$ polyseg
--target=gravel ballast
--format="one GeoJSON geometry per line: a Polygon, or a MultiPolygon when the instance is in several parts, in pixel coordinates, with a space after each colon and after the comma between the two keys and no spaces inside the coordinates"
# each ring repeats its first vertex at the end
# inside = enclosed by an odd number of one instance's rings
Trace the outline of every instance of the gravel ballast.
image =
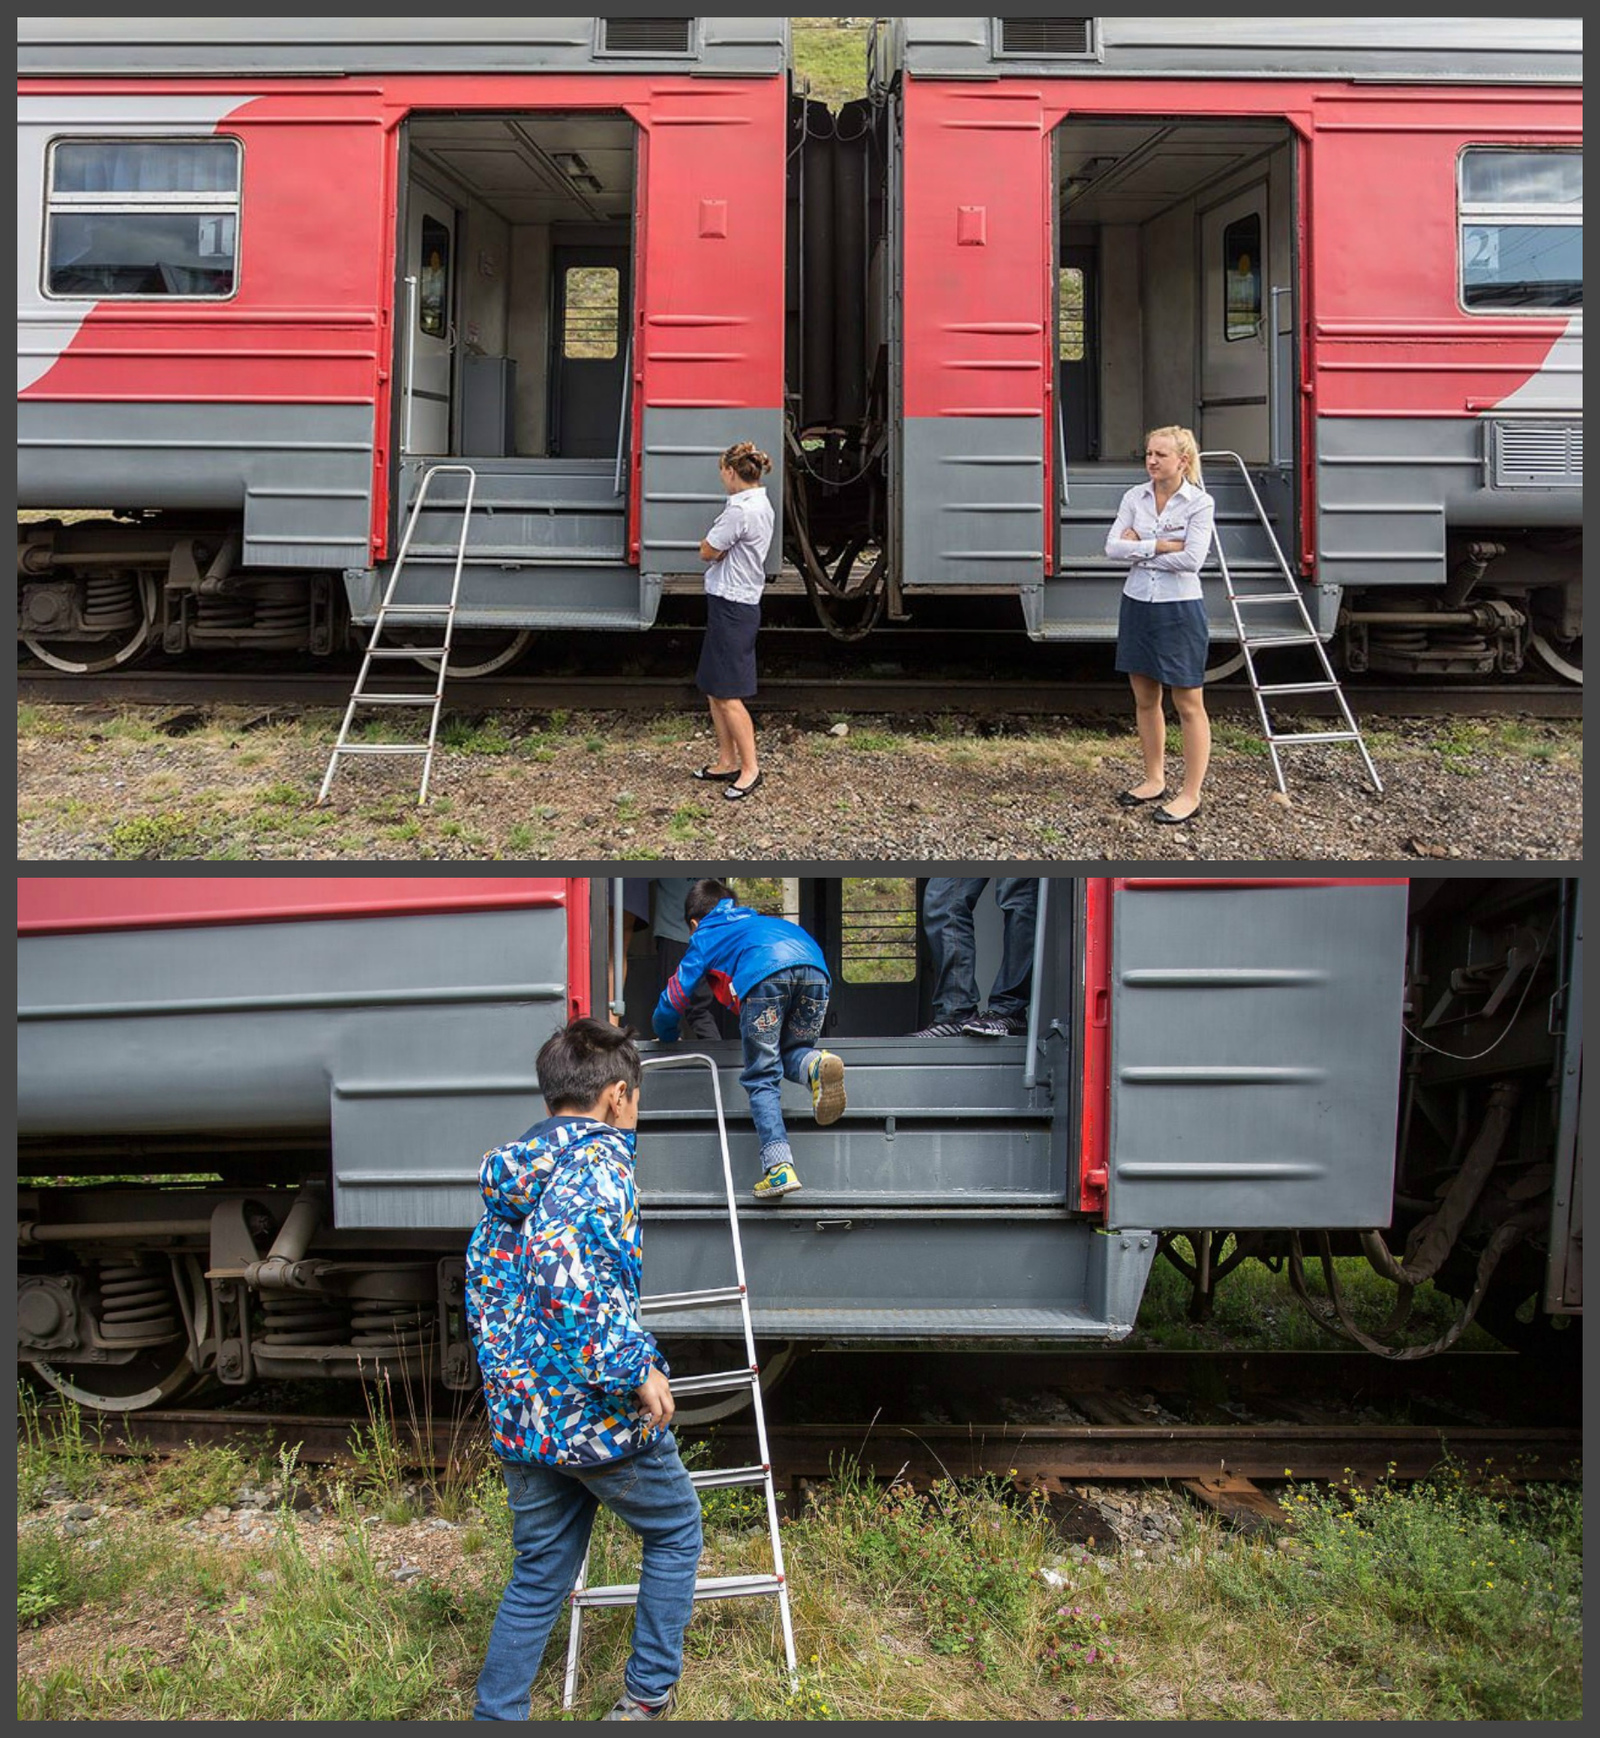
{"type": "Polygon", "coordinates": [[[35,705],[19,709],[19,856],[20,860],[181,859],[852,861],[1576,861],[1582,857],[1581,725],[1524,719],[1386,721],[1368,735],[1386,790],[1375,796],[1350,748],[1305,747],[1288,756],[1288,800],[1275,793],[1263,744],[1239,726],[1220,725],[1202,813],[1186,828],[1156,827],[1147,811],[1121,811],[1113,797],[1141,775],[1132,733],[1025,722],[762,717],[763,788],[741,805],[689,776],[714,750],[700,717],[513,717],[447,728],[435,761],[429,806],[417,807],[415,760],[343,762],[327,807],[312,806],[338,721],[318,715],[283,721],[221,706],[178,717],[154,708],[99,713],[35,705]]]}

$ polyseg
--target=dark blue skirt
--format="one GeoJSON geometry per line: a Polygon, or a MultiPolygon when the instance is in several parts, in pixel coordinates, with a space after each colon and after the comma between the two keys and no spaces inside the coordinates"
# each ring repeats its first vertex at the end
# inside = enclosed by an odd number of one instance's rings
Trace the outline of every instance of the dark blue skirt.
{"type": "Polygon", "coordinates": [[[1123,594],[1121,600],[1115,669],[1123,673],[1143,675],[1170,687],[1198,688],[1203,686],[1209,638],[1208,620],[1203,599],[1145,602],[1123,594]]]}
{"type": "Polygon", "coordinates": [[[760,604],[741,604],[713,593],[707,593],[707,626],[696,675],[696,687],[709,698],[750,699],[757,693],[755,645],[760,622],[760,604]]]}

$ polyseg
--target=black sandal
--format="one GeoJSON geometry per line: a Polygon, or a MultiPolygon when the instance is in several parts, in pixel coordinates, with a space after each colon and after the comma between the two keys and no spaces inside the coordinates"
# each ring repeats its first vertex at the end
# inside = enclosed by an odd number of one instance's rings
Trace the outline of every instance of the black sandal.
{"type": "Polygon", "coordinates": [[[764,774],[758,771],[756,776],[748,786],[741,786],[736,783],[730,783],[723,792],[723,798],[727,801],[741,801],[756,790],[763,782],[764,774]]]}
{"type": "Polygon", "coordinates": [[[1201,805],[1197,804],[1195,808],[1185,815],[1176,816],[1164,809],[1159,809],[1155,811],[1153,818],[1156,824],[1173,827],[1186,825],[1201,813],[1201,805]]]}
{"type": "Polygon", "coordinates": [[[705,782],[730,783],[738,778],[742,769],[736,769],[730,772],[720,772],[707,765],[692,772],[690,776],[696,781],[705,782]]]}
{"type": "Polygon", "coordinates": [[[1131,789],[1126,789],[1118,793],[1115,800],[1120,807],[1131,809],[1162,801],[1168,796],[1165,788],[1148,797],[1136,796],[1131,789]]]}

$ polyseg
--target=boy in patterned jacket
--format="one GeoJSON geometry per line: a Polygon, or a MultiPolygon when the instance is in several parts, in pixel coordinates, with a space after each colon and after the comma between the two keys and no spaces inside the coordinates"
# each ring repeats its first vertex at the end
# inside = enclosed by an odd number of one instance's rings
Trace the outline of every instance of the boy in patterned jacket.
{"type": "Polygon", "coordinates": [[[634,1172],[641,1064],[628,1033],[594,1019],[578,1019],[553,1035],[539,1053],[536,1073],[550,1115],[517,1140],[486,1154],[479,1175],[485,1210],[467,1250],[466,1312],[513,1519],[514,1561],[477,1686],[476,1719],[525,1720],[546,1641],[576,1582],[597,1508],[603,1504],[641,1535],[644,1548],[633,1640],[622,1693],[606,1719],[660,1719],[672,1710],[701,1548],[701,1507],[669,1428],[674,1409],[665,1360],[638,1318],[641,1240],[634,1172]]]}
{"type": "Polygon", "coordinates": [[[828,1005],[830,981],[822,953],[814,940],[801,926],[740,906],[729,887],[718,879],[698,880],[685,896],[684,915],[691,934],[689,949],[660,996],[651,1023],[658,1039],[676,1041],[683,1014],[701,980],[708,981],[716,998],[739,1014],[744,1063],[742,1075],[761,1148],[761,1173],[752,1190],[758,1200],[774,1200],[801,1190],[781,1109],[781,1084],[784,1077],[808,1087],[817,1123],[834,1123],[846,1108],[843,1059],[817,1046],[828,1005]]]}

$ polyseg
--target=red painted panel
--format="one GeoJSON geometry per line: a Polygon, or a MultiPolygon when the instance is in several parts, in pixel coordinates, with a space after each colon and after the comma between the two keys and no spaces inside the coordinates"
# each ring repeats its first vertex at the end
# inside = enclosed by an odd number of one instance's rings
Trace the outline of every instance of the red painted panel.
{"type": "MultiPolygon", "coordinates": [[[[371,403],[376,420],[373,557],[383,554],[387,511],[387,441],[392,395],[398,129],[412,111],[625,111],[640,125],[641,190],[636,269],[642,325],[635,335],[635,470],[630,489],[630,533],[637,536],[641,418],[648,406],[774,409],[783,403],[786,80],[780,77],[697,80],[678,75],[549,74],[261,81],[215,129],[244,145],[238,295],[228,303],[102,303],[91,307],[64,354],[22,396],[51,401],[371,403]],[[701,202],[725,205],[724,234],[702,234],[701,202]]],[[[27,81],[18,94],[150,93],[152,81],[27,81]]],[[[176,79],[161,84],[173,94],[227,91],[218,81],[176,79]]]]}
{"type": "MultiPolygon", "coordinates": [[[[423,876],[390,878],[245,876],[173,877],[23,877],[18,880],[18,933],[62,933],[127,928],[226,924],[461,910],[572,905],[572,889],[587,884],[553,877],[516,879],[423,876]]],[[[587,984],[586,965],[580,982],[587,984]]]]}
{"type": "Polygon", "coordinates": [[[1113,884],[1115,891],[1159,890],[1165,892],[1210,889],[1288,889],[1339,886],[1381,886],[1408,885],[1410,877],[1127,877],[1116,878],[1113,884]]]}
{"type": "Polygon", "coordinates": [[[1079,1209],[1105,1217],[1108,1175],[1109,1107],[1111,901],[1112,885],[1106,878],[1089,878],[1085,884],[1086,903],[1082,1080],[1082,1114],[1079,1149],[1079,1209]]]}
{"type": "Polygon", "coordinates": [[[590,923],[591,882],[586,878],[571,878],[566,882],[568,1016],[573,1019],[588,1016],[591,1011],[591,956],[590,923]]]}

